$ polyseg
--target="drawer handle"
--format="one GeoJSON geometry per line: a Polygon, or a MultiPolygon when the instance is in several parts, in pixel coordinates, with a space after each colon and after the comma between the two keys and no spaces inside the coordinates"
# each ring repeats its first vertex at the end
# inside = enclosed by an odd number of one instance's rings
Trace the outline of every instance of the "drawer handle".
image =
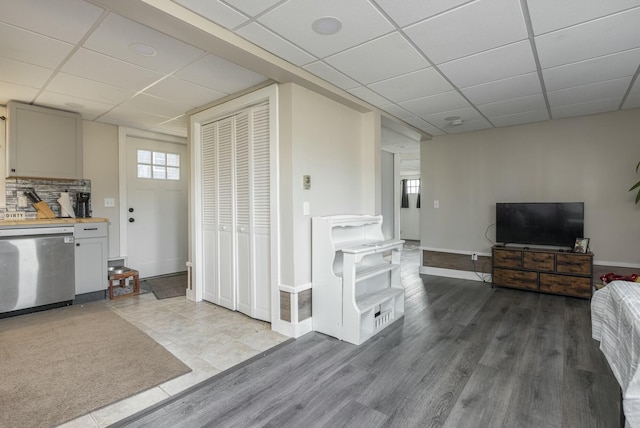
{"type": "Polygon", "coordinates": [[[92,228],[84,228],[85,231],[96,230],[98,230],[98,228],[96,227],[92,228]]]}

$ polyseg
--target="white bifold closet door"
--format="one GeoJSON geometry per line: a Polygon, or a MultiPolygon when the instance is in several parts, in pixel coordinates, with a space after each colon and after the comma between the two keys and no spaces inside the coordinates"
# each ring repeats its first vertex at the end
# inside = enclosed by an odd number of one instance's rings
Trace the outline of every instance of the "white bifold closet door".
{"type": "Polygon", "coordinates": [[[202,126],[202,184],[204,249],[204,299],[261,320],[270,321],[270,152],[268,103],[248,108],[233,115],[202,126]]]}

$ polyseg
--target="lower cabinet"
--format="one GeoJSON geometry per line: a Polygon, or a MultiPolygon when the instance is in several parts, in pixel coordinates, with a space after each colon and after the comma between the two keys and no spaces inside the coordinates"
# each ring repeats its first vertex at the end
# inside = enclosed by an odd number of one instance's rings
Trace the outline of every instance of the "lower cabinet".
{"type": "Polygon", "coordinates": [[[593,254],[571,253],[552,250],[516,248],[494,247],[492,251],[493,257],[493,264],[492,281],[494,286],[514,288],[585,298],[590,298],[592,294],[593,270],[593,254]]]}
{"type": "Polygon", "coordinates": [[[79,223],[74,225],[75,255],[75,295],[99,291],[103,291],[107,289],[107,264],[108,252],[107,223],[79,223]]]}

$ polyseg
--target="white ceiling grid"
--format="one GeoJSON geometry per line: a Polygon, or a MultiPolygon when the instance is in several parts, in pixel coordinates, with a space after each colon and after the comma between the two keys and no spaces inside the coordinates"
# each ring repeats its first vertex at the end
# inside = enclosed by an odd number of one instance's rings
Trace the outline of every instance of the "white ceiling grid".
{"type": "MultiPolygon", "coordinates": [[[[173,4],[184,7],[429,134],[438,135],[640,107],[640,87],[638,76],[640,61],[640,0],[443,0],[439,1],[407,0],[172,0],[173,4]],[[338,18],[343,26],[337,34],[323,35],[313,32],[312,22],[326,16],[338,18]],[[447,117],[460,116],[462,125],[452,125],[447,117]]],[[[133,126],[186,135],[185,112],[274,77],[262,70],[249,70],[163,33],[163,28],[149,28],[107,9],[108,2],[93,0],[0,0],[0,104],[12,99],[81,112],[86,119],[133,126]],[[136,42],[156,48],[156,55],[143,56],[133,53],[129,47],[136,42]]]]}

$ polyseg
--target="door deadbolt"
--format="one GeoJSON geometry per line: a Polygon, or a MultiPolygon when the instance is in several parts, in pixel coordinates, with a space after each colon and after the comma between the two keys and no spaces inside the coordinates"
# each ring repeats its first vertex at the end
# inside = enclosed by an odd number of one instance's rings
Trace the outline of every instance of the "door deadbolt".
{"type": "Polygon", "coordinates": [[[127,220],[131,223],[135,222],[135,219],[134,218],[130,218],[127,220]]]}
{"type": "Polygon", "coordinates": [[[128,211],[130,212],[134,212],[134,209],[133,208],[129,208],[128,211]]]}

